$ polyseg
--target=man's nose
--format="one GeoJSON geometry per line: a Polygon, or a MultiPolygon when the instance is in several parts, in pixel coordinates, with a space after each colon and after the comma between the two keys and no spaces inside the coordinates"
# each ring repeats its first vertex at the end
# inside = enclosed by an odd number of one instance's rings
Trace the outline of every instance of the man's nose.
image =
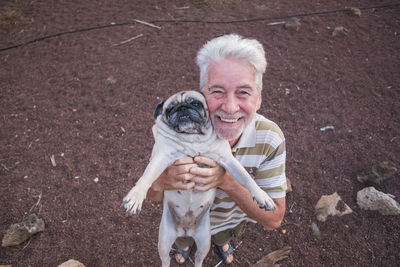
{"type": "Polygon", "coordinates": [[[240,110],[239,104],[237,99],[236,98],[234,94],[228,94],[225,98],[224,100],[223,109],[226,113],[230,114],[234,114],[240,110]]]}

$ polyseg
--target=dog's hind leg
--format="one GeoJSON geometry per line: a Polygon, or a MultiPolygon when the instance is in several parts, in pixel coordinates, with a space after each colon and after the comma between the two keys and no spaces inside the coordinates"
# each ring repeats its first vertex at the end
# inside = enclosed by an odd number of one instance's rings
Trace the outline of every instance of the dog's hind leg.
{"type": "Polygon", "coordinates": [[[201,224],[196,230],[193,235],[193,237],[195,241],[197,249],[195,255],[195,267],[201,267],[203,262],[209,251],[211,244],[211,240],[210,223],[209,214],[205,214],[201,223],[201,224]]]}
{"type": "Polygon", "coordinates": [[[160,225],[159,231],[158,248],[160,258],[162,263],[162,267],[169,267],[170,265],[170,258],[169,254],[172,246],[177,237],[177,234],[175,230],[172,225],[168,223],[166,218],[165,217],[165,211],[164,211],[160,225]]]}

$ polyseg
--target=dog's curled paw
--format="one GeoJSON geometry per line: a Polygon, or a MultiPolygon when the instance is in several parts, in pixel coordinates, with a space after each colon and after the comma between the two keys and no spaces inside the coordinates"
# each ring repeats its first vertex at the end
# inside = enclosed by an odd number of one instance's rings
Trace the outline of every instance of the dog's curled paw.
{"type": "Polygon", "coordinates": [[[130,214],[130,215],[139,213],[140,209],[141,211],[142,204],[145,198],[145,194],[141,191],[135,187],[124,197],[122,204],[125,209],[126,209],[126,213],[130,214]]]}
{"type": "Polygon", "coordinates": [[[262,208],[268,211],[272,211],[276,209],[275,203],[271,197],[264,191],[261,189],[256,191],[253,195],[253,199],[254,199],[257,201],[259,208],[262,208]]]}

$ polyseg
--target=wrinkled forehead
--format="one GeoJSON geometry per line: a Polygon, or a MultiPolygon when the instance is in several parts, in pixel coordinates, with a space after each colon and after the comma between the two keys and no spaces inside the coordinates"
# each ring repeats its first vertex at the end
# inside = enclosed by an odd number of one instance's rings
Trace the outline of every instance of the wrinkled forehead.
{"type": "Polygon", "coordinates": [[[187,101],[187,99],[192,98],[197,99],[195,100],[201,101],[204,106],[206,106],[206,102],[204,97],[200,92],[194,91],[181,91],[168,98],[164,105],[165,108],[169,106],[172,103],[181,103],[187,101]]]}

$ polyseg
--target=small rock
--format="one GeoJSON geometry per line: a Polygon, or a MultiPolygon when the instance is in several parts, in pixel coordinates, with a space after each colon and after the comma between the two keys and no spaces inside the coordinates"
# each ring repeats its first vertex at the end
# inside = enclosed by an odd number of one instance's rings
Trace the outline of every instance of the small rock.
{"type": "Polygon", "coordinates": [[[286,192],[287,193],[289,193],[293,191],[291,182],[289,178],[286,178],[287,187],[286,192]]]}
{"type": "Polygon", "coordinates": [[[313,223],[310,226],[310,227],[313,233],[313,235],[319,239],[320,239],[321,236],[320,231],[318,226],[315,222],[311,222],[313,223]]]}
{"type": "Polygon", "coordinates": [[[300,20],[298,18],[294,17],[292,18],[284,24],[285,29],[293,30],[298,31],[300,29],[301,25],[300,20]]]}
{"type": "Polygon", "coordinates": [[[379,212],[383,215],[400,215],[400,204],[387,194],[384,193],[377,190],[373,186],[362,189],[357,194],[357,203],[360,208],[366,210],[374,210],[379,212]]]}
{"type": "Polygon", "coordinates": [[[366,167],[361,171],[357,174],[357,180],[362,183],[364,183],[370,185],[379,185],[384,183],[391,179],[397,171],[397,168],[391,165],[388,162],[385,161],[369,166],[366,167]]]}
{"type": "Polygon", "coordinates": [[[96,183],[98,183],[99,182],[99,178],[97,177],[95,177],[93,181],[96,183]]]}
{"type": "Polygon", "coordinates": [[[341,197],[340,197],[336,192],[331,195],[323,195],[317,203],[315,207],[315,209],[317,220],[322,222],[326,221],[326,220],[329,215],[336,216],[341,216],[352,213],[352,211],[350,207],[342,201],[341,197]]]}
{"type": "Polygon", "coordinates": [[[347,36],[349,31],[345,28],[342,26],[338,26],[340,27],[335,27],[334,31],[332,32],[332,36],[336,37],[337,36],[347,36]]]}
{"type": "Polygon", "coordinates": [[[2,242],[2,246],[5,247],[18,245],[29,239],[33,235],[44,230],[45,226],[44,221],[38,217],[34,214],[30,214],[25,220],[21,222],[16,224],[12,224],[8,230],[3,238],[2,242]]]}
{"type": "Polygon", "coordinates": [[[112,76],[109,76],[106,80],[107,83],[110,84],[114,84],[118,81],[112,76]]]}
{"type": "Polygon", "coordinates": [[[58,267],[85,267],[85,265],[78,261],[73,259],[71,259],[57,266],[58,267]]]}
{"type": "Polygon", "coordinates": [[[333,127],[335,126],[330,125],[320,128],[320,131],[332,131],[336,128],[333,127]]]}
{"type": "Polygon", "coordinates": [[[347,8],[349,12],[349,14],[352,14],[350,15],[361,17],[362,12],[361,11],[359,8],[352,7],[348,7],[350,8],[347,8]]]}

